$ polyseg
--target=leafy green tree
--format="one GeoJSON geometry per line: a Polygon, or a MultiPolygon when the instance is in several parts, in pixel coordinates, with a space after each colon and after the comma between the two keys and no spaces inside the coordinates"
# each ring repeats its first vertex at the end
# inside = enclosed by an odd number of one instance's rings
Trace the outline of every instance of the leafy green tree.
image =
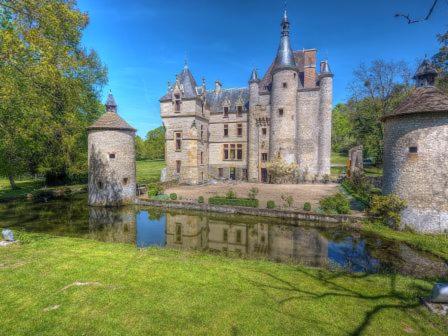
{"type": "Polygon", "coordinates": [[[146,153],[145,158],[152,160],[163,160],[165,157],[165,130],[163,126],[157,128],[148,132],[145,142],[146,148],[146,153]]]}
{"type": "Polygon", "coordinates": [[[333,110],[332,117],[332,150],[339,153],[346,152],[352,147],[356,144],[356,140],[354,136],[354,132],[352,123],[350,119],[349,111],[347,105],[343,104],[337,104],[333,110]]]}
{"type": "Polygon", "coordinates": [[[438,40],[441,45],[439,51],[433,57],[434,62],[437,67],[440,71],[439,77],[437,81],[437,85],[440,89],[448,94],[448,31],[446,33],[438,35],[438,40]]]}
{"type": "Polygon", "coordinates": [[[135,139],[136,149],[136,159],[138,160],[142,160],[147,159],[146,154],[146,144],[144,140],[139,136],[137,135],[135,139]]]}
{"type": "Polygon", "coordinates": [[[88,16],[78,10],[75,0],[0,0],[0,79],[3,85],[0,90],[0,103],[2,116],[9,116],[6,130],[0,133],[0,142],[7,144],[2,146],[0,157],[6,158],[0,162],[0,171],[13,176],[24,170],[44,174],[50,182],[86,173],[87,151],[86,127],[99,116],[103,109],[99,101],[99,94],[107,79],[107,72],[95,52],[86,50],[81,44],[82,33],[88,23],[88,16]],[[24,90],[17,91],[18,85],[24,90]],[[10,167],[17,167],[16,171],[10,167]]]}

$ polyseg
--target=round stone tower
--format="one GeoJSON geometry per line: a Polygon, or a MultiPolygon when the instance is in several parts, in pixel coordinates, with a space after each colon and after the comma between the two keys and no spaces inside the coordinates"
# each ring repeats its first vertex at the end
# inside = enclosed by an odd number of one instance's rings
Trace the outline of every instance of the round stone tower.
{"type": "Polygon", "coordinates": [[[132,203],[136,196],[136,175],[135,136],[136,130],[123,120],[117,113],[117,105],[112,94],[109,94],[106,104],[106,113],[99,118],[95,123],[88,128],[88,162],[89,168],[88,197],[89,206],[117,206],[132,203]]]}
{"type": "Polygon", "coordinates": [[[407,207],[402,214],[402,224],[421,232],[448,232],[448,96],[433,86],[437,72],[430,62],[425,60],[419,68],[414,78],[417,82],[417,86],[406,100],[392,113],[383,117],[384,127],[384,161],[383,194],[393,193],[407,201],[407,207]]]}
{"type": "Polygon", "coordinates": [[[297,104],[298,74],[293,52],[291,48],[289,36],[289,30],[290,24],[285,10],[281,25],[282,29],[280,45],[278,51],[273,67],[273,73],[271,97],[271,109],[270,120],[271,124],[270,131],[270,143],[269,154],[270,160],[280,157],[287,163],[297,163],[296,132],[296,116],[297,104]]]}
{"type": "Polygon", "coordinates": [[[259,82],[260,82],[256,68],[252,72],[249,82],[249,101],[248,124],[248,130],[249,134],[248,139],[248,180],[251,182],[259,182],[259,171],[258,167],[259,163],[259,129],[257,125],[257,119],[256,108],[259,103],[259,82]]]}

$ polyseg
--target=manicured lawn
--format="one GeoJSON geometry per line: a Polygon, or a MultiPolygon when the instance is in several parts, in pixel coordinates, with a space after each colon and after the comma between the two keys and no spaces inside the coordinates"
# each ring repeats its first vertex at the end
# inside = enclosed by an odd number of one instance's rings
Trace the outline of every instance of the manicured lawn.
{"type": "Polygon", "coordinates": [[[138,183],[145,184],[155,182],[160,182],[160,177],[161,171],[165,166],[165,161],[155,161],[146,160],[142,161],[137,161],[137,177],[138,183]]]}
{"type": "Polygon", "coordinates": [[[157,249],[139,250],[130,245],[110,244],[89,240],[20,233],[21,244],[0,248],[0,286],[2,293],[0,304],[0,329],[4,335],[359,335],[446,335],[448,331],[447,322],[430,314],[419,303],[418,297],[428,295],[432,283],[399,276],[373,275],[350,275],[263,261],[233,259],[220,256],[199,253],[157,249]]]}
{"type": "Polygon", "coordinates": [[[342,155],[339,153],[332,152],[331,157],[331,164],[334,165],[344,165],[345,168],[348,158],[348,156],[344,155],[342,155]]]}

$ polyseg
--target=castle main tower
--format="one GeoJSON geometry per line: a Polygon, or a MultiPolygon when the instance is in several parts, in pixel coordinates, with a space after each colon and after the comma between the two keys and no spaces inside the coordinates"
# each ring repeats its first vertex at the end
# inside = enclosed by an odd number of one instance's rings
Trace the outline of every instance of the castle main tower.
{"type": "Polygon", "coordinates": [[[296,132],[297,90],[298,88],[298,72],[290,42],[289,31],[290,24],[288,18],[286,10],[281,23],[282,30],[281,33],[281,39],[276,58],[273,65],[271,98],[270,129],[270,135],[269,158],[271,161],[279,157],[287,163],[297,163],[296,132]]]}

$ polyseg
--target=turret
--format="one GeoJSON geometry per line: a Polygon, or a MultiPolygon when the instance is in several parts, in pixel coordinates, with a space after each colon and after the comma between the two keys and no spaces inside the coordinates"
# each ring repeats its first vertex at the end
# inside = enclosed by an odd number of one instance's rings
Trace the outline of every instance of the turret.
{"type": "Polygon", "coordinates": [[[259,161],[259,129],[257,125],[257,116],[255,111],[256,107],[259,103],[259,82],[260,82],[257,71],[256,69],[253,69],[249,81],[249,101],[248,124],[248,134],[249,132],[248,141],[248,177],[249,181],[254,182],[259,182],[259,169],[258,165],[259,161]]]}
{"type": "Polygon", "coordinates": [[[296,129],[295,131],[296,117],[298,78],[297,69],[293,52],[291,48],[289,36],[289,30],[290,24],[285,10],[281,25],[282,29],[281,34],[281,39],[276,58],[274,62],[271,97],[271,111],[270,118],[271,122],[270,133],[270,140],[269,159],[272,160],[279,157],[288,163],[296,163],[297,159],[296,154],[296,129]]]}
{"type": "Polygon", "coordinates": [[[329,63],[326,60],[321,62],[320,67],[319,83],[320,85],[320,101],[319,122],[320,124],[319,149],[318,176],[323,177],[326,175],[330,175],[330,170],[331,164],[330,160],[331,156],[331,136],[332,120],[333,74],[330,69],[329,63]]]}
{"type": "Polygon", "coordinates": [[[259,92],[259,85],[260,79],[259,81],[258,73],[256,69],[253,69],[249,81],[249,96],[250,94],[249,102],[250,106],[254,106],[258,104],[259,92]]]}
{"type": "Polygon", "coordinates": [[[435,80],[438,74],[437,71],[433,65],[429,60],[425,59],[421,64],[417,70],[417,71],[413,78],[414,79],[416,80],[416,87],[434,86],[435,82],[435,80]]]}

